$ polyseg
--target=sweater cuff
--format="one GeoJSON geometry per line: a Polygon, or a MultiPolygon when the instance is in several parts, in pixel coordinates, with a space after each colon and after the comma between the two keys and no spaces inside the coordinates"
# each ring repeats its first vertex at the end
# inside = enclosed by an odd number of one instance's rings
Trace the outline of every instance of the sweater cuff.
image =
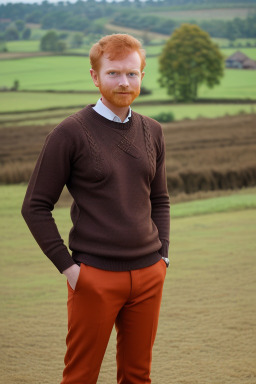
{"type": "Polygon", "coordinates": [[[160,250],[158,251],[161,256],[167,258],[168,258],[169,242],[168,240],[160,239],[160,240],[162,244],[162,246],[160,250]]]}
{"type": "Polygon", "coordinates": [[[50,256],[48,255],[49,258],[59,271],[60,273],[64,273],[62,272],[75,264],[74,260],[73,259],[69,253],[67,249],[64,249],[50,256]]]}

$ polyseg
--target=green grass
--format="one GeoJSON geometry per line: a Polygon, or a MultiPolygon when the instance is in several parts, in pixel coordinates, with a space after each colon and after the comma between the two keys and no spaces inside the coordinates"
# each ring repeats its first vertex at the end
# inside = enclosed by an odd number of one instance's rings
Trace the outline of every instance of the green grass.
{"type": "Polygon", "coordinates": [[[226,59],[228,57],[237,51],[241,51],[242,52],[250,58],[250,59],[255,60],[256,60],[256,48],[254,47],[249,48],[245,47],[244,48],[240,48],[236,47],[238,48],[224,48],[223,47],[222,52],[224,55],[226,59]]]}
{"type": "Polygon", "coordinates": [[[213,118],[220,117],[228,115],[236,115],[242,113],[256,113],[256,104],[194,104],[168,105],[146,106],[140,106],[138,104],[133,106],[133,108],[136,112],[152,117],[164,112],[168,113],[171,112],[174,114],[175,120],[180,120],[188,118],[190,119],[203,118],[213,118]]]}
{"type": "MultiPolygon", "coordinates": [[[[256,78],[254,70],[244,70],[226,69],[223,77],[220,84],[211,89],[204,85],[200,86],[199,91],[199,97],[210,98],[250,98],[255,99],[256,78]]],[[[160,88],[158,81],[159,76],[158,69],[158,58],[148,58],[145,70],[146,74],[143,80],[143,85],[152,90],[153,94],[145,97],[145,99],[158,99],[160,100],[167,97],[165,89],[160,88]]],[[[252,49],[253,53],[256,49],[252,49]]],[[[234,53],[237,50],[233,50],[234,53]]]]}
{"type": "Polygon", "coordinates": [[[43,58],[37,57],[13,60],[6,60],[1,62],[1,86],[11,87],[15,79],[20,81],[20,89],[35,90],[91,90],[95,88],[91,79],[89,71],[90,67],[89,59],[86,57],[52,56],[43,58]]]}
{"type": "Polygon", "coordinates": [[[38,40],[30,40],[24,41],[10,41],[6,43],[6,46],[8,50],[8,52],[39,52],[40,50],[40,41],[38,40]]]}
{"type": "Polygon", "coordinates": [[[215,213],[227,212],[232,211],[247,210],[256,209],[256,200],[255,189],[251,189],[251,193],[247,190],[243,190],[238,193],[229,196],[225,196],[213,198],[182,203],[175,204],[171,212],[172,218],[179,218],[192,216],[205,215],[215,213]]]}
{"type": "Polygon", "coordinates": [[[60,108],[74,106],[79,106],[86,105],[91,102],[92,103],[96,102],[100,94],[91,94],[53,93],[38,93],[28,92],[24,93],[14,92],[5,92],[0,94],[0,112],[13,112],[30,111],[50,108],[55,107],[60,108]]]}
{"type": "MultiPolygon", "coordinates": [[[[69,94],[37,93],[24,93],[0,93],[0,111],[10,112],[7,114],[0,114],[0,123],[13,125],[20,120],[20,125],[33,124],[57,124],[63,119],[89,103],[95,103],[100,95],[96,94],[69,94]],[[61,108],[53,111],[39,111],[43,108],[50,108],[53,106],[61,108]],[[14,112],[25,110],[36,111],[36,112],[19,113],[15,114],[14,112]]],[[[163,112],[173,112],[176,121],[186,118],[194,119],[200,117],[207,117],[211,118],[224,116],[228,114],[233,115],[241,113],[256,113],[256,104],[182,104],[180,105],[162,104],[150,106],[140,105],[139,102],[131,107],[133,110],[139,113],[153,117],[163,112]]],[[[143,101],[143,96],[140,100],[143,101]]]]}
{"type": "MultiPolygon", "coordinates": [[[[164,290],[159,326],[153,354],[152,381],[157,384],[201,383],[206,384],[253,384],[256,376],[255,363],[255,289],[255,229],[256,223],[254,190],[249,190],[233,194],[227,200],[222,198],[203,200],[172,206],[171,243],[170,249],[171,265],[167,272],[164,290]],[[223,205],[224,210],[218,214],[218,207],[223,205]],[[245,199],[246,195],[251,204],[249,208],[245,199]]],[[[1,343],[0,356],[1,362],[0,373],[3,383],[14,384],[46,384],[60,382],[65,351],[66,323],[66,288],[65,277],[60,274],[42,253],[36,244],[20,215],[20,210],[26,187],[22,185],[0,186],[0,220],[1,240],[0,277],[1,301],[0,332],[1,343]]],[[[115,332],[113,332],[104,360],[98,382],[100,384],[113,383],[115,379],[115,332]]],[[[59,208],[53,212],[63,238],[67,241],[70,222],[68,208],[59,208]]]]}
{"type": "MultiPolygon", "coordinates": [[[[12,87],[14,80],[19,80],[21,90],[94,90],[95,88],[89,74],[90,65],[88,57],[66,57],[56,56],[52,57],[29,58],[16,60],[6,60],[1,62],[1,74],[2,74],[0,86],[12,87]]],[[[200,87],[199,97],[204,97],[255,98],[255,87],[256,83],[255,76],[255,71],[235,70],[226,70],[220,85],[210,89],[205,86],[200,87]]],[[[158,61],[157,57],[151,57],[147,59],[146,74],[142,84],[152,90],[154,94],[145,97],[145,100],[154,100],[169,99],[165,91],[160,88],[158,81],[159,76],[158,71],[158,61]]],[[[253,53],[256,49],[252,49],[253,53]]]]}

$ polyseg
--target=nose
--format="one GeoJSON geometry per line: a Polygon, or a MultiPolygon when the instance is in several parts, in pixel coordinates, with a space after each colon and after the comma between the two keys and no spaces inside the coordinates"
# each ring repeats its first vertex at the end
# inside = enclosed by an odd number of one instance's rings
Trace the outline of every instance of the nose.
{"type": "Polygon", "coordinates": [[[119,86],[128,87],[129,85],[129,84],[126,74],[121,74],[120,77],[119,82],[119,86]]]}

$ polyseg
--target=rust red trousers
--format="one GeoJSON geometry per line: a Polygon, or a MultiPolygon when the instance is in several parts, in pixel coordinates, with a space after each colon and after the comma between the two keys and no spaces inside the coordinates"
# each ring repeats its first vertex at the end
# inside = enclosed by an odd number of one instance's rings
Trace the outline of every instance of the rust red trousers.
{"type": "Polygon", "coordinates": [[[162,259],[152,266],[132,271],[118,272],[105,271],[82,264],[77,284],[74,291],[68,284],[68,318],[67,351],[65,357],[65,366],[61,384],[96,384],[102,362],[112,329],[115,324],[117,334],[117,351],[116,355],[117,367],[117,384],[140,384],[151,383],[150,374],[151,369],[152,351],[157,329],[164,280],[166,273],[166,264],[162,259]]]}

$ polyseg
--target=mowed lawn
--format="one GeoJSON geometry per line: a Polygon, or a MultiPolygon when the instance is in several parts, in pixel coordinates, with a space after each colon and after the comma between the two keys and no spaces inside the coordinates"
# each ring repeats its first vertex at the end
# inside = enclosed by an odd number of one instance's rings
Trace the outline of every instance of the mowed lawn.
{"type": "MultiPolygon", "coordinates": [[[[256,384],[256,367],[255,363],[256,343],[255,321],[256,311],[256,277],[255,257],[256,203],[255,188],[233,193],[229,196],[172,205],[171,212],[172,218],[170,255],[172,262],[167,272],[158,333],[154,349],[154,358],[152,368],[152,384],[256,384]]],[[[0,187],[1,206],[0,204],[1,252],[0,265],[1,277],[0,358],[1,362],[0,371],[1,383],[16,384],[51,384],[60,383],[65,349],[66,325],[66,284],[65,279],[46,258],[37,247],[20,215],[20,209],[26,187],[22,185],[0,187]]],[[[98,384],[115,384],[115,332],[113,332],[104,360],[98,384]]],[[[57,208],[54,214],[62,235],[66,240],[70,224],[68,208],[57,208]]]]}

